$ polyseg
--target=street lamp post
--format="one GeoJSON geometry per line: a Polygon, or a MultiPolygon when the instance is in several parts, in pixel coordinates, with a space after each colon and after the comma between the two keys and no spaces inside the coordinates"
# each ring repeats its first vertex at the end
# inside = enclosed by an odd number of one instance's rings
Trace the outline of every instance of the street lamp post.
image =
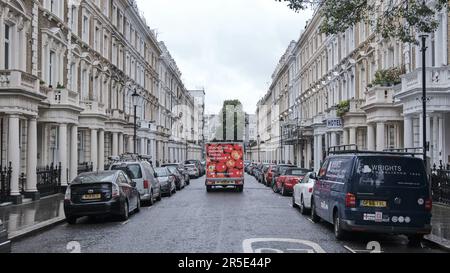
{"type": "Polygon", "coordinates": [[[260,135],[257,136],[258,148],[258,162],[261,162],[260,153],[260,135]]]}
{"type": "MultiPolygon", "coordinates": [[[[428,145],[427,138],[427,112],[426,114],[427,108],[427,104],[426,83],[426,52],[427,48],[426,43],[426,39],[428,35],[426,33],[422,33],[420,36],[422,41],[422,50],[421,48],[422,54],[422,105],[423,111],[422,115],[423,121],[423,132],[422,130],[423,138],[423,158],[426,169],[428,165],[427,158],[428,145]]],[[[425,2],[424,0],[424,4],[425,6],[425,2]]]]}
{"type": "Polygon", "coordinates": [[[132,95],[133,102],[134,108],[134,143],[134,154],[137,154],[137,109],[139,94],[138,94],[136,89],[135,89],[133,94],[132,95]]]}

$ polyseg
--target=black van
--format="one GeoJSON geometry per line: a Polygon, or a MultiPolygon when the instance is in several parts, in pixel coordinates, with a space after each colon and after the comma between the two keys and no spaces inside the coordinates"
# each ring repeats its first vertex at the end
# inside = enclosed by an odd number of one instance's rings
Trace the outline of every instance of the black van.
{"type": "Polygon", "coordinates": [[[336,238],[343,239],[347,232],[369,232],[407,235],[411,244],[419,244],[424,235],[431,233],[431,218],[432,202],[430,188],[423,160],[407,154],[384,152],[365,152],[356,150],[349,151],[330,152],[330,156],[326,159],[318,175],[314,189],[312,205],[312,221],[317,222],[321,219],[333,224],[336,238]]]}

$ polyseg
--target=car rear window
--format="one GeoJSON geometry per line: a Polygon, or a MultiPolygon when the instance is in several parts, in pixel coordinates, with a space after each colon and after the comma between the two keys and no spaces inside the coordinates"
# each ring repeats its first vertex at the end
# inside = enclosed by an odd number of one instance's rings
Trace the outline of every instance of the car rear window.
{"type": "Polygon", "coordinates": [[[125,172],[131,179],[141,179],[142,177],[142,172],[139,164],[130,164],[128,165],[113,165],[111,169],[114,170],[121,170],[125,172]]]}
{"type": "Polygon", "coordinates": [[[74,183],[82,183],[80,184],[89,183],[110,182],[112,182],[114,181],[115,173],[107,172],[109,173],[102,173],[82,174],[75,178],[74,183]]]}
{"type": "Polygon", "coordinates": [[[287,174],[289,174],[293,176],[304,176],[307,172],[306,170],[296,169],[291,169],[293,170],[289,170],[288,169],[287,174]]]}
{"type": "Polygon", "coordinates": [[[358,190],[364,189],[369,190],[373,188],[392,187],[397,187],[418,188],[426,186],[426,172],[422,161],[418,159],[410,158],[386,157],[361,157],[358,161],[358,166],[357,170],[358,178],[358,190]]]}

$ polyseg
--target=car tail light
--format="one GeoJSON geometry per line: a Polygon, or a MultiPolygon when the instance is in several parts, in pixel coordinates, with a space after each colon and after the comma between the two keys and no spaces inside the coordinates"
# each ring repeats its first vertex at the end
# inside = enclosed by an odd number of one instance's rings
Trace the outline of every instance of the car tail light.
{"type": "Polygon", "coordinates": [[[432,211],[432,200],[433,199],[429,198],[425,201],[425,209],[428,211],[432,211]]]}
{"type": "Polygon", "coordinates": [[[112,196],[113,198],[121,196],[120,195],[120,191],[118,185],[114,184],[112,184],[112,196]]]}
{"type": "Polygon", "coordinates": [[[70,186],[68,186],[65,193],[65,200],[69,200],[67,201],[71,200],[71,190],[70,186]]]}
{"type": "Polygon", "coordinates": [[[309,190],[309,193],[311,193],[313,192],[313,188],[309,188],[308,192],[309,190]]]}
{"type": "Polygon", "coordinates": [[[352,208],[356,207],[356,197],[355,195],[351,193],[347,193],[346,197],[345,202],[347,208],[352,208]]]}
{"type": "Polygon", "coordinates": [[[144,189],[148,189],[149,187],[149,181],[148,180],[144,180],[143,185],[144,183],[144,189]]]}

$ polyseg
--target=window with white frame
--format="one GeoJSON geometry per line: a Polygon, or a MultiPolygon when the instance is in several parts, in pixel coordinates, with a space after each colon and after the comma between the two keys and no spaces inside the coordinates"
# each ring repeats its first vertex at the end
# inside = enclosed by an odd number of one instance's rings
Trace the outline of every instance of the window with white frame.
{"type": "Polygon", "coordinates": [[[72,31],[72,32],[77,33],[78,31],[78,9],[75,5],[70,8],[70,27],[72,31]]]}
{"type": "Polygon", "coordinates": [[[109,37],[106,33],[104,36],[103,43],[103,56],[108,59],[109,59],[109,37]]]}
{"type": "Polygon", "coordinates": [[[89,44],[89,27],[90,29],[89,17],[85,15],[84,14],[83,19],[82,34],[82,38],[85,43],[89,44]]]}
{"type": "Polygon", "coordinates": [[[87,69],[83,69],[81,75],[81,84],[82,88],[81,97],[82,100],[87,100],[89,95],[89,82],[88,73],[87,69]]]}
{"type": "Polygon", "coordinates": [[[112,12],[112,21],[113,25],[117,27],[118,16],[117,15],[117,8],[113,3],[112,12]]]}
{"type": "Polygon", "coordinates": [[[55,73],[57,65],[56,54],[54,51],[50,51],[49,55],[48,70],[48,84],[55,87],[55,73]]]}

